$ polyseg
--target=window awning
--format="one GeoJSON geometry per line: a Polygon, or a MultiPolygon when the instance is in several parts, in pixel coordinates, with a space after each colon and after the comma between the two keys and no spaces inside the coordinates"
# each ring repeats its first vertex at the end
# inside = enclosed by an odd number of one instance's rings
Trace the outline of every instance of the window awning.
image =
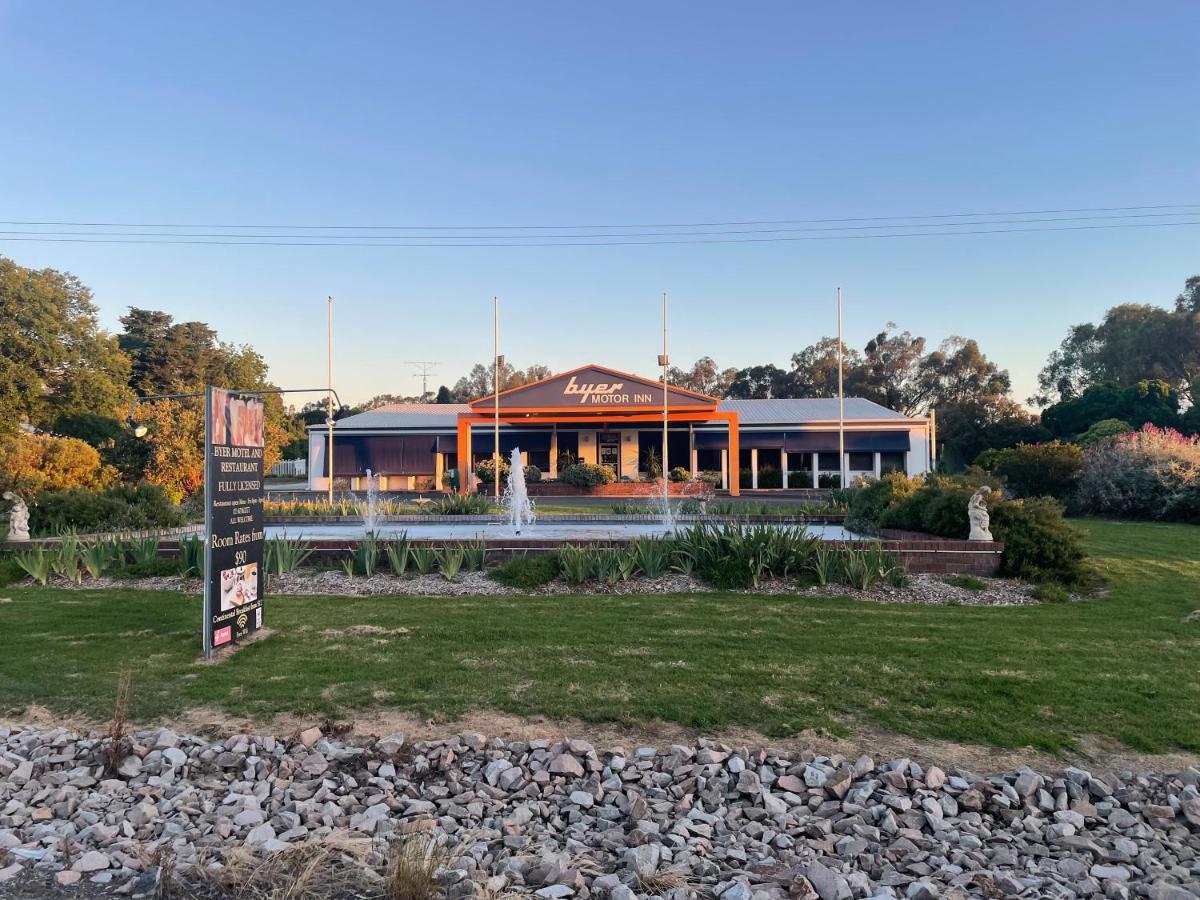
{"type": "MultiPolygon", "coordinates": [[[[789,452],[838,452],[838,431],[742,431],[739,436],[739,444],[742,449],[785,449],[789,452]]],[[[847,452],[907,452],[910,448],[909,431],[849,431],[845,431],[845,448],[847,452]]],[[[726,431],[695,431],[695,448],[702,450],[728,449],[728,436],[726,431]]]]}
{"type": "MultiPolygon", "coordinates": [[[[435,435],[406,435],[338,436],[335,431],[334,442],[334,476],[364,476],[369,468],[373,474],[388,475],[414,475],[433,474],[435,470],[434,454],[435,448],[435,435]]],[[[322,474],[328,476],[327,462],[322,474]]]]}
{"type": "MultiPolygon", "coordinates": [[[[499,436],[500,452],[507,454],[518,447],[523,451],[550,451],[551,435],[548,430],[532,431],[518,431],[511,429],[501,429],[499,436]]],[[[489,454],[495,451],[494,433],[490,430],[477,429],[472,431],[472,454],[489,454]]],[[[455,439],[452,452],[457,452],[457,440],[455,439]]]]}

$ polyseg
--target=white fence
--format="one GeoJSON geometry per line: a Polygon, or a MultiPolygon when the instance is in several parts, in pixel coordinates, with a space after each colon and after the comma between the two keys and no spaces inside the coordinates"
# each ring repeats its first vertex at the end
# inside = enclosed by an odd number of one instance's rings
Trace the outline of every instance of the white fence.
{"type": "Polygon", "coordinates": [[[303,477],[307,475],[307,460],[302,458],[301,459],[283,460],[275,464],[270,471],[270,475],[278,476],[303,477]]]}

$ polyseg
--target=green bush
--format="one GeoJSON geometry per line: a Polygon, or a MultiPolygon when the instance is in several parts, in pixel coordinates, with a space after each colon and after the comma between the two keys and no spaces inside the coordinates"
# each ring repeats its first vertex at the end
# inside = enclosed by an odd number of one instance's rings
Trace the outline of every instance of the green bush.
{"type": "Polygon", "coordinates": [[[1079,437],[1077,442],[1081,447],[1086,448],[1106,443],[1118,436],[1135,430],[1131,424],[1120,419],[1110,418],[1101,420],[1093,424],[1079,437]]]}
{"type": "MultiPolygon", "coordinates": [[[[1002,575],[1077,584],[1088,580],[1080,534],[1064,520],[1062,506],[1052,498],[1009,501],[994,489],[986,501],[993,537],[1004,545],[1000,568],[1002,575]]],[[[969,534],[967,503],[971,495],[980,485],[979,478],[930,474],[916,491],[903,494],[912,483],[894,482],[889,490],[882,482],[861,489],[852,501],[852,507],[869,526],[871,516],[876,516],[877,527],[919,531],[946,538],[965,539],[969,534]],[[882,504],[886,497],[890,506],[882,504]]]]}
{"type": "MultiPolygon", "coordinates": [[[[494,484],[496,477],[496,460],[493,458],[488,458],[480,462],[476,467],[475,473],[480,482],[487,484],[494,484]]],[[[507,479],[510,467],[509,461],[502,456],[499,458],[499,467],[501,483],[504,483],[507,479]]]]}
{"type": "Polygon", "coordinates": [[[10,555],[5,555],[0,558],[0,587],[5,587],[24,578],[26,574],[25,570],[14,556],[10,555]]]}
{"type": "Polygon", "coordinates": [[[976,460],[976,464],[1003,479],[1005,483],[1018,497],[1031,497],[1049,496],[1059,499],[1067,497],[1075,487],[1084,466],[1084,454],[1080,447],[1074,444],[1053,441],[1045,444],[1022,444],[1006,449],[985,451],[976,460]]]}
{"type": "Polygon", "coordinates": [[[523,468],[523,472],[526,483],[532,483],[541,481],[542,477],[542,472],[537,466],[531,465],[525,465],[523,468]]]}
{"type": "Polygon", "coordinates": [[[682,467],[673,467],[670,471],[669,475],[670,481],[678,483],[688,482],[692,480],[691,473],[689,469],[682,467]]]}
{"type": "Polygon", "coordinates": [[[456,494],[449,494],[425,505],[422,510],[424,514],[449,516],[464,515],[484,515],[489,513],[491,509],[491,502],[488,497],[477,494],[460,495],[456,494]]]}
{"type": "Polygon", "coordinates": [[[1029,500],[1001,502],[990,508],[991,528],[994,537],[1004,544],[1000,570],[1003,575],[1041,581],[1056,581],[1070,585],[1083,583],[1087,578],[1081,534],[1064,520],[1062,505],[1050,498],[1038,498],[1029,500]]]}
{"type": "Polygon", "coordinates": [[[174,527],[183,523],[183,514],[160,486],[143,483],[135,485],[119,485],[99,491],[77,488],[41,493],[30,507],[30,529],[38,535],[52,535],[71,530],[84,533],[174,527]]]}
{"type": "Polygon", "coordinates": [[[782,488],[782,471],[775,467],[767,466],[759,467],[758,478],[758,485],[760,489],[782,488]]]}
{"type": "Polygon", "coordinates": [[[878,527],[883,512],[911,496],[919,489],[923,482],[920,478],[912,478],[902,473],[891,473],[860,488],[849,491],[849,500],[847,516],[847,525],[853,529],[868,530],[878,527]]]}
{"type": "Polygon", "coordinates": [[[559,471],[558,481],[574,486],[588,488],[603,484],[616,482],[616,476],[611,467],[585,463],[577,463],[559,471]]]}
{"type": "Polygon", "coordinates": [[[788,479],[788,488],[812,488],[812,474],[810,469],[802,469],[798,470],[789,470],[788,479]]]}
{"type": "Polygon", "coordinates": [[[819,488],[828,489],[840,489],[840,474],[836,472],[824,472],[819,474],[818,481],[819,488]]]}

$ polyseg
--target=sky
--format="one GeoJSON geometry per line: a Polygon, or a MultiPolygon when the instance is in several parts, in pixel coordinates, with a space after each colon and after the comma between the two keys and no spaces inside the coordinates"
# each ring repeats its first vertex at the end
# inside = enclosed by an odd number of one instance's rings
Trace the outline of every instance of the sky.
{"type": "MultiPolygon", "coordinates": [[[[1200,70],[1194,62],[1200,3],[1180,2],[535,3],[96,3],[0,0],[0,83],[5,125],[0,147],[0,221],[198,225],[183,234],[296,234],[279,228],[232,232],[212,225],[325,226],[310,234],[333,234],[328,226],[569,226],[554,233],[595,235],[589,225],[618,225],[618,234],[663,224],[860,218],[1200,204],[1200,70]]],[[[586,246],[425,247],[20,242],[0,233],[0,253],[28,266],[69,270],[91,287],[109,329],[131,305],[210,323],[224,339],[257,347],[283,388],[324,385],[326,295],[334,296],[334,385],[346,402],[420,389],[411,360],[437,361],[432,383],[449,382],[491,355],[491,297],[501,297],[501,350],[518,367],[540,362],[558,371],[590,362],[651,374],[661,347],[661,292],[671,292],[671,359],[680,366],[709,354],[722,366],[787,365],[792,353],[836,330],[834,290],[844,288],[846,341],[859,347],[890,320],[935,344],[953,333],[971,337],[1012,376],[1018,399],[1034,392],[1038,370],[1069,328],[1127,300],[1168,305],[1200,266],[1200,225],[844,240],[845,232],[774,232],[745,242],[586,246]]],[[[1184,216],[1116,220],[1122,223],[1200,220],[1200,205],[1184,216]]],[[[2,224],[2,232],[88,229],[2,224]]]]}

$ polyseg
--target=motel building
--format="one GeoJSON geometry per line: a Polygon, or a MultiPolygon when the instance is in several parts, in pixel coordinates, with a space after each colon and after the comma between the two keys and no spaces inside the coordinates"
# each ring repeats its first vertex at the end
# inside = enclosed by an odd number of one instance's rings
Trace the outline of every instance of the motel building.
{"type": "MultiPolygon", "coordinates": [[[[379,476],[381,491],[429,491],[445,489],[444,475],[469,459],[470,480],[460,480],[460,491],[476,490],[475,467],[494,455],[497,400],[500,451],[507,459],[518,446],[526,465],[536,466],[546,479],[555,479],[561,462],[575,461],[610,466],[621,484],[647,481],[646,460],[662,455],[663,385],[658,381],[592,364],[464,404],[392,404],[336,421],[334,431],[334,487],[364,489],[368,471],[379,476]]],[[[830,485],[838,472],[838,399],[718,399],[668,385],[666,403],[668,426],[667,469],[686,468],[694,479],[704,472],[732,497],[741,491],[813,488],[830,485]]],[[[930,470],[930,420],[910,417],[864,399],[847,397],[843,422],[848,479],[873,478],[894,470],[917,476],[930,470]]],[[[322,425],[309,427],[309,489],[317,491],[328,489],[327,428],[322,425]]]]}

